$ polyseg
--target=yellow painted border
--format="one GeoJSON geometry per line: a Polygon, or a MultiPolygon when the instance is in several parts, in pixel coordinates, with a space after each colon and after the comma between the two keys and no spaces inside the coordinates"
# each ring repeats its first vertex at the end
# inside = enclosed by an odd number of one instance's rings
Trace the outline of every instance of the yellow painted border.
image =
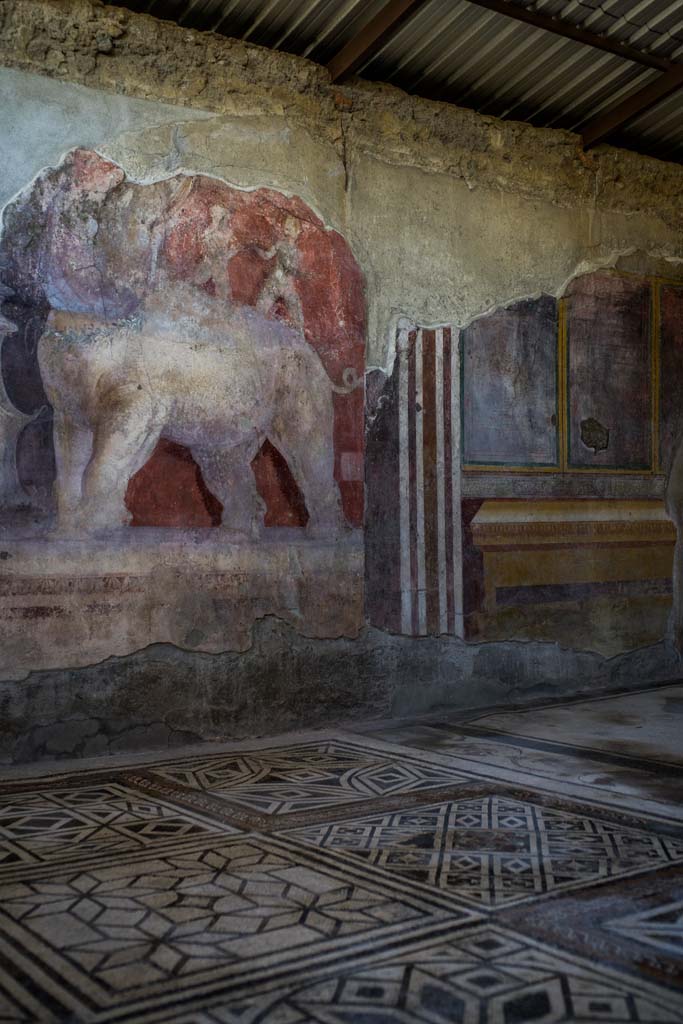
{"type": "Polygon", "coordinates": [[[660,385],[661,331],[661,280],[654,278],[652,282],[651,327],[652,344],[651,349],[651,370],[652,392],[651,398],[652,420],[651,436],[652,440],[652,451],[651,464],[653,473],[661,472],[660,445],[661,390],[660,385]]]}
{"type": "Polygon", "coordinates": [[[558,303],[558,343],[557,348],[558,370],[558,435],[559,471],[563,473],[567,472],[568,450],[567,411],[567,325],[566,300],[563,296],[558,303]]]}
{"type": "Polygon", "coordinates": [[[651,294],[650,312],[651,446],[650,467],[645,469],[624,469],[605,467],[569,467],[567,410],[568,396],[567,363],[567,325],[566,298],[558,299],[557,372],[558,402],[558,460],[557,464],[548,466],[489,464],[462,464],[463,473],[491,473],[495,474],[516,473],[536,475],[559,473],[647,477],[662,474],[660,455],[660,363],[661,333],[660,294],[662,285],[683,287],[683,280],[655,275],[645,275],[632,271],[608,270],[614,276],[636,278],[649,282],[651,294]]]}

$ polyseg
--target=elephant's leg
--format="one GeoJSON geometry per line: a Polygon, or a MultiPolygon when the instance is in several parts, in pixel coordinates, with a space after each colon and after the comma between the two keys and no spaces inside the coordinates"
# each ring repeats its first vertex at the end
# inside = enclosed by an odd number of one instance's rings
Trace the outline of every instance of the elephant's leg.
{"type": "Polygon", "coordinates": [[[95,429],[92,455],[83,479],[83,500],[80,516],[80,526],[88,531],[120,528],[129,522],[129,514],[125,506],[125,494],[129,480],[144,464],[152,453],[160,436],[163,423],[155,412],[150,396],[136,388],[123,388],[108,396],[103,405],[103,417],[95,429]]]}
{"type": "Polygon", "coordinates": [[[345,523],[342,511],[339,490],[334,475],[333,408],[328,385],[324,390],[310,382],[289,391],[283,405],[274,417],[269,435],[271,442],[281,451],[303,495],[309,517],[308,528],[316,534],[334,535],[344,528],[345,523]]]}
{"type": "Polygon", "coordinates": [[[59,411],[54,411],[53,432],[56,472],[54,491],[57,507],[57,524],[59,532],[69,532],[72,528],[82,502],[82,487],[84,474],[92,453],[93,435],[91,430],[76,425],[59,411]]]}
{"type": "Polygon", "coordinates": [[[250,538],[256,537],[263,520],[265,506],[258,492],[251,463],[260,446],[259,438],[252,438],[232,448],[209,447],[193,448],[193,453],[200,467],[205,484],[223,506],[221,527],[250,538]]]}

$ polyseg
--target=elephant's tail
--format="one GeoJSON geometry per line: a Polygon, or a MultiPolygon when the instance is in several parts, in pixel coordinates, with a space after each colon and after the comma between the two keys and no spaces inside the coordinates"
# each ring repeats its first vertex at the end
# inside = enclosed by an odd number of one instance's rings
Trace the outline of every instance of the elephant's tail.
{"type": "Polygon", "coordinates": [[[363,377],[358,375],[353,367],[346,367],[342,374],[343,386],[331,383],[331,389],[334,394],[347,395],[363,385],[363,377]]]}

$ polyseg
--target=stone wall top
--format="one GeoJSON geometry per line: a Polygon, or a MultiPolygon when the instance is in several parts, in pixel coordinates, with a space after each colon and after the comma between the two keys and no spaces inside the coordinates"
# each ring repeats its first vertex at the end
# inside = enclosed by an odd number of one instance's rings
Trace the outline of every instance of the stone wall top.
{"type": "Polygon", "coordinates": [[[347,164],[358,150],[388,163],[414,166],[462,179],[471,188],[483,187],[533,197],[565,206],[583,205],[616,212],[656,214],[670,226],[679,222],[683,206],[683,167],[606,146],[584,155],[575,134],[486,117],[454,106],[413,97],[394,87],[355,79],[342,86],[332,84],[325,68],[308,60],[213,34],[183,29],[177,25],[89,0],[6,0],[0,7],[0,60],[2,64],[116,93],[229,115],[280,115],[334,146],[347,164]]]}

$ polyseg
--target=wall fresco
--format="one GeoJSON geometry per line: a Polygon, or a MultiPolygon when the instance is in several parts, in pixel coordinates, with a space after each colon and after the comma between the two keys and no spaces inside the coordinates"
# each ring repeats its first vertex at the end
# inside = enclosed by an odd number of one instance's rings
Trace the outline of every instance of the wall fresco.
{"type": "MultiPolygon", "coordinates": [[[[600,272],[575,278],[559,302],[559,318],[545,321],[544,341],[547,351],[557,351],[559,374],[550,394],[558,399],[557,455],[535,477],[516,473],[495,476],[463,467],[469,481],[463,509],[464,580],[463,599],[467,636],[471,639],[556,639],[571,646],[611,654],[657,641],[666,633],[673,592],[672,563],[676,533],[662,501],[662,475],[657,460],[660,432],[662,458],[670,464],[674,440],[681,432],[677,397],[681,387],[679,296],[677,289],[661,287],[655,279],[629,274],[600,272]],[[661,401],[653,394],[661,356],[661,401]]],[[[497,336],[503,352],[514,349],[516,360],[497,359],[500,392],[513,391],[519,377],[535,378],[532,353],[514,346],[518,328],[511,326],[508,339],[497,336]]],[[[537,417],[544,407],[533,387],[518,392],[520,421],[537,417]]],[[[463,406],[479,401],[480,382],[465,362],[463,406]]],[[[497,452],[493,447],[488,471],[507,453],[505,431],[501,431],[497,452]]],[[[503,311],[510,319],[528,317],[528,308],[542,299],[503,311]]],[[[477,428],[464,416],[464,451],[468,450],[468,432],[477,428]]],[[[501,313],[492,315],[494,336],[501,313]]]]}
{"type": "MultiPolygon", "coordinates": [[[[362,598],[363,432],[365,303],[363,275],[346,241],[301,200],[264,187],[245,191],[204,175],[181,174],[143,185],[128,179],[120,167],[91,150],[72,150],[58,167],[44,171],[4,212],[0,259],[3,293],[2,403],[11,413],[4,418],[2,542],[18,541],[6,587],[6,640],[14,648],[14,625],[31,611],[20,595],[42,592],[41,577],[58,576],[49,605],[35,604],[48,660],[55,640],[46,623],[78,615],[72,595],[89,590],[82,572],[84,554],[91,553],[104,581],[134,574],[136,595],[148,608],[121,649],[168,638],[210,648],[245,645],[253,617],[277,613],[315,636],[357,632],[362,598]],[[337,594],[330,595],[330,566],[337,556],[320,545],[336,545],[345,567],[337,572],[337,594]],[[182,614],[189,604],[203,609],[204,623],[188,630],[182,614]],[[235,546],[257,546],[258,556],[240,556],[235,546]],[[164,575],[175,574],[171,594],[163,598],[164,575]],[[69,592],[69,607],[54,598],[69,592]]],[[[84,659],[100,656],[124,609],[105,603],[91,623],[86,615],[65,633],[84,659]]],[[[34,648],[31,666],[42,663],[34,648]]]]}
{"type": "Polygon", "coordinates": [[[573,467],[637,470],[652,468],[652,429],[651,284],[643,279],[609,274],[593,274],[577,278],[570,286],[566,294],[569,464],[573,467]]]}
{"type": "MultiPolygon", "coordinates": [[[[162,311],[173,299],[179,306],[179,286],[207,311],[250,310],[263,326],[261,331],[298,331],[318,357],[337,393],[334,398],[334,476],[339,486],[345,518],[353,526],[361,525],[363,504],[362,479],[362,388],[344,387],[344,380],[362,381],[365,342],[363,278],[346,243],[299,200],[266,189],[244,192],[202,175],[182,175],[145,186],[128,181],[120,168],[89,151],[74,151],[58,169],[42,174],[31,190],[5,211],[1,257],[5,285],[14,291],[9,310],[19,328],[4,354],[3,372],[10,398],[21,408],[42,406],[46,398],[36,355],[37,345],[50,309],[79,314],[109,323],[152,309],[162,311]]],[[[301,519],[301,511],[292,512],[293,486],[267,446],[260,454],[256,474],[271,506],[282,507],[283,526],[301,519]]],[[[134,520],[156,526],[151,509],[138,505],[130,510],[134,520]]],[[[137,503],[143,500],[138,486],[128,498],[137,503]]],[[[172,454],[166,447],[164,465],[167,471],[172,454]]],[[[270,510],[270,524],[281,522],[270,510]]],[[[50,476],[48,457],[43,475],[50,476]]]]}
{"type": "Polygon", "coordinates": [[[459,331],[453,326],[433,330],[407,325],[397,331],[397,358],[391,378],[377,379],[369,389],[367,573],[368,614],[373,623],[407,635],[463,635],[471,641],[544,640],[610,655],[658,641],[666,634],[674,590],[672,567],[676,531],[670,518],[683,517],[683,483],[665,508],[662,478],[680,441],[681,423],[677,399],[682,384],[680,289],[634,273],[600,272],[576,278],[559,299],[542,295],[492,312],[459,331]],[[462,379],[452,387],[459,349],[462,357],[462,379]],[[440,541],[455,527],[461,535],[451,546],[440,541]],[[664,467],[654,464],[660,433],[664,467]],[[661,401],[655,401],[654,383],[661,373],[661,401]],[[462,435],[452,427],[461,404],[462,435]]]}
{"type": "Polygon", "coordinates": [[[680,400],[680,383],[683,378],[683,287],[670,284],[661,284],[659,291],[659,317],[660,321],[659,358],[660,365],[659,374],[660,385],[659,406],[659,461],[661,469],[666,473],[670,470],[676,447],[683,435],[683,405],[680,400]]]}
{"type": "Polygon", "coordinates": [[[557,410],[557,300],[544,295],[540,300],[527,300],[476,320],[462,332],[463,375],[469,384],[463,394],[463,460],[465,464],[552,465],[557,463],[558,449],[557,410]]]}
{"type": "Polygon", "coordinates": [[[600,272],[576,278],[559,299],[546,294],[497,309],[464,327],[399,320],[393,373],[372,372],[364,404],[365,303],[363,274],[346,241],[301,200],[264,187],[245,191],[202,174],[182,174],[141,185],[94,151],[74,149],[57,168],[47,169],[5,211],[1,244],[5,429],[2,530],[12,558],[1,609],[8,664],[58,664],[77,642],[82,660],[164,639],[206,649],[245,648],[254,618],[275,613],[312,636],[355,635],[365,622],[402,635],[463,637],[473,641],[547,640],[611,655],[663,636],[674,590],[671,568],[675,535],[662,500],[661,467],[678,447],[679,288],[642,276],[600,272]],[[22,654],[19,639],[28,617],[35,623],[35,643],[22,654]],[[602,486],[606,473],[620,473],[608,499],[602,486]],[[86,564],[93,559],[98,571],[97,599],[86,564]]]}
{"type": "Polygon", "coordinates": [[[397,356],[392,376],[383,382],[377,382],[379,393],[373,396],[367,439],[367,463],[368,505],[366,571],[367,605],[371,623],[408,635],[440,634],[462,636],[461,573],[459,331],[450,325],[431,328],[405,323],[398,329],[397,356]]]}

